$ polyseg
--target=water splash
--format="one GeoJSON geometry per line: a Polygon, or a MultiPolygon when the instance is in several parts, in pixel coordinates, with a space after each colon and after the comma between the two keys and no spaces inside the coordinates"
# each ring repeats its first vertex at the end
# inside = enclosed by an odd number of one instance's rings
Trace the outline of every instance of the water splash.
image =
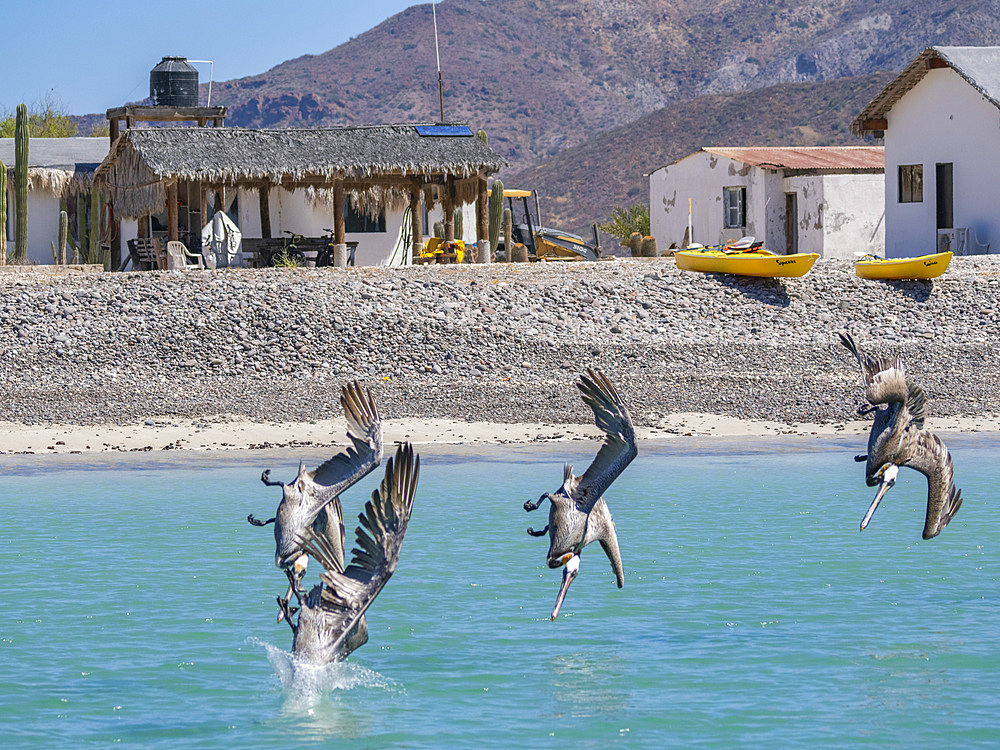
{"type": "Polygon", "coordinates": [[[300,660],[288,651],[263,641],[252,638],[252,642],[265,648],[268,660],[281,682],[285,698],[283,712],[287,714],[310,714],[325,697],[338,691],[345,691],[360,687],[388,689],[394,687],[395,683],[376,672],[358,664],[344,661],[318,665],[300,660]]]}

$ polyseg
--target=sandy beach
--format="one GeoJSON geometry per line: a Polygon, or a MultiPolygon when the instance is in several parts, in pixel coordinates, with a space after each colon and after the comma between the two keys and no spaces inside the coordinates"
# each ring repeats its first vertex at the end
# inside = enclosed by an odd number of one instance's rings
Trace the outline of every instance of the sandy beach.
{"type": "MultiPolygon", "coordinates": [[[[37,426],[0,422],[0,454],[62,454],[185,450],[200,451],[271,450],[285,448],[336,448],[346,443],[346,428],[343,418],[306,423],[256,423],[225,415],[207,420],[152,420],[138,425],[78,425],[60,424],[37,426]]],[[[599,440],[602,436],[594,425],[571,424],[463,422],[449,419],[406,419],[385,421],[385,443],[407,440],[419,446],[557,443],[561,441],[599,440]]],[[[655,427],[637,427],[639,439],[683,443],[686,438],[743,438],[865,436],[871,425],[868,421],[816,424],[744,420],[702,413],[677,413],[665,418],[655,427]]],[[[944,418],[929,421],[929,426],[943,435],[994,432],[1000,430],[1000,417],[995,415],[981,418],[944,418]]]]}

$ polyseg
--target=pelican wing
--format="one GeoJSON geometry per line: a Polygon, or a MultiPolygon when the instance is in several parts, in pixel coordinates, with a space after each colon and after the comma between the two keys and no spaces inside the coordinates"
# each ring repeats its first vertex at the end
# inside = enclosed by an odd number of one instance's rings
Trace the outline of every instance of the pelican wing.
{"type": "Polygon", "coordinates": [[[303,549],[322,563],[327,570],[320,576],[323,583],[320,604],[338,635],[332,648],[337,649],[393,574],[410,517],[419,471],[419,457],[415,456],[411,445],[407,443],[400,446],[394,459],[389,460],[380,488],[374,492],[359,517],[361,524],[356,531],[356,545],[352,552],[351,564],[340,572],[331,566],[325,550],[310,529],[303,540],[303,549]]]}
{"type": "Polygon", "coordinates": [[[381,419],[370,392],[354,381],[343,388],[341,398],[348,424],[348,436],[352,444],[344,451],[333,456],[307,475],[313,484],[309,493],[309,514],[315,513],[324,505],[375,469],[383,458],[383,441],[381,419]]]}
{"type": "Polygon", "coordinates": [[[908,451],[911,455],[903,464],[918,471],[927,477],[928,485],[927,506],[923,538],[928,539],[935,537],[944,529],[957,512],[962,504],[961,491],[954,486],[953,477],[953,462],[949,451],[940,439],[929,430],[922,430],[914,434],[908,451]]]}
{"type": "Polygon", "coordinates": [[[862,371],[862,377],[868,401],[874,405],[905,401],[909,391],[904,364],[898,357],[873,357],[862,353],[849,333],[839,332],[841,343],[857,358],[862,371]]]}
{"type": "Polygon", "coordinates": [[[593,409],[596,425],[607,435],[592,463],[580,478],[573,493],[574,500],[579,510],[589,513],[597,501],[634,458],[638,453],[634,429],[629,413],[620,396],[610,381],[602,372],[588,369],[577,384],[582,393],[583,400],[593,409]]]}

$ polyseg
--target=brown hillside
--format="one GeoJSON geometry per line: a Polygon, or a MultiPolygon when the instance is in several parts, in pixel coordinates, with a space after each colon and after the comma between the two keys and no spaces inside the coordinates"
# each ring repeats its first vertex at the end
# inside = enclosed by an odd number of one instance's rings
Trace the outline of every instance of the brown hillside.
{"type": "Polygon", "coordinates": [[[506,187],[532,188],[538,191],[545,224],[585,234],[592,222],[604,222],[615,207],[648,201],[648,179],[645,175],[704,146],[825,145],[859,145],[864,142],[849,133],[849,121],[892,79],[892,74],[881,73],[853,78],[811,83],[787,84],[748,92],[706,96],[663,109],[593,138],[533,167],[502,175],[506,187]]]}

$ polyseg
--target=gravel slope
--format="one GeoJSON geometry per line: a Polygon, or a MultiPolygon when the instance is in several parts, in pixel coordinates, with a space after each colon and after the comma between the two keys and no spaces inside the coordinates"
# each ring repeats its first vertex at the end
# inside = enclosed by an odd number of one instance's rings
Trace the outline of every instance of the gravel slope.
{"type": "Polygon", "coordinates": [[[1000,259],[956,258],[946,276],[932,282],[874,282],[857,279],[846,261],[820,260],[807,277],[772,281],[679,272],[671,259],[626,260],[595,263],[351,269],[243,270],[52,276],[0,273],[0,420],[32,424],[136,423],[153,417],[238,415],[256,421],[306,421],[339,415],[339,385],[354,377],[374,388],[386,417],[437,417],[504,422],[585,422],[591,419],[571,383],[584,366],[603,368],[620,388],[638,424],[655,425],[665,413],[692,411],[788,423],[851,420],[862,399],[856,364],[837,342],[836,330],[848,328],[863,347],[902,354],[912,376],[927,389],[933,416],[966,416],[1000,412],[997,389],[1000,259]]]}

